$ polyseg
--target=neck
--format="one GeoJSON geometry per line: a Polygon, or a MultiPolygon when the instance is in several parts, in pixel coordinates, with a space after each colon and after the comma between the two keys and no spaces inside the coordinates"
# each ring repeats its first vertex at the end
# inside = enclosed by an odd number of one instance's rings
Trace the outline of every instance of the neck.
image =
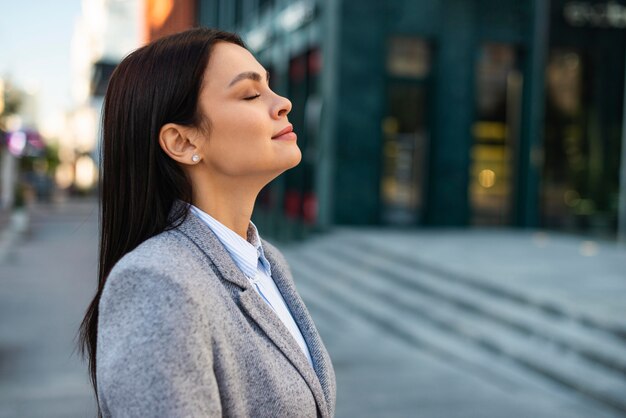
{"type": "Polygon", "coordinates": [[[255,201],[260,189],[258,186],[246,185],[239,180],[233,185],[234,181],[222,180],[214,182],[207,181],[203,183],[194,182],[192,204],[208,214],[239,235],[245,240],[247,240],[247,232],[254,207],[255,201]]]}

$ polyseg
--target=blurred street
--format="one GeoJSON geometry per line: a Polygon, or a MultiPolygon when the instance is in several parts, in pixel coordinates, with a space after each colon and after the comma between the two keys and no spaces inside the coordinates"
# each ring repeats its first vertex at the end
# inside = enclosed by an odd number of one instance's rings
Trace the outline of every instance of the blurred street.
{"type": "Polygon", "coordinates": [[[78,201],[58,206],[38,206],[32,209],[29,233],[24,236],[16,236],[8,227],[1,233],[0,253],[0,417],[47,417],[51,418],[96,416],[85,367],[74,350],[74,339],[80,322],[95,288],[97,265],[97,216],[95,203],[78,201]]]}
{"type": "MultiPolygon", "coordinates": [[[[280,245],[291,266],[298,287],[317,324],[334,363],[338,382],[337,417],[439,417],[443,418],[558,417],[626,417],[626,304],[622,295],[626,294],[626,250],[608,242],[594,242],[568,235],[507,230],[400,230],[340,227],[330,234],[299,243],[280,245]]],[[[95,288],[97,264],[97,218],[95,201],[74,201],[33,208],[29,233],[22,237],[2,233],[0,254],[0,417],[94,417],[93,402],[85,367],[73,351],[77,328],[95,288]]]]}

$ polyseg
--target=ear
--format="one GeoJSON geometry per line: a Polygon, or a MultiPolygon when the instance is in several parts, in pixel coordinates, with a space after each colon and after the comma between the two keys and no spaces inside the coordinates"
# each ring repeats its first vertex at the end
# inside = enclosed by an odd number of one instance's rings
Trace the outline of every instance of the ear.
{"type": "Polygon", "coordinates": [[[159,135],[159,143],[164,152],[172,159],[182,164],[193,165],[200,161],[202,157],[199,153],[195,140],[192,134],[191,128],[172,123],[167,123],[161,127],[159,135]]]}

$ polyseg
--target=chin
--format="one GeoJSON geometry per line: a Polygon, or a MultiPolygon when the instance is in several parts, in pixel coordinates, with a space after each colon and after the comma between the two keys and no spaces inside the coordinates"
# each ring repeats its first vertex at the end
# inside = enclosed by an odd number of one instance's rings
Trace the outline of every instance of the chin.
{"type": "Polygon", "coordinates": [[[298,148],[297,156],[294,156],[294,158],[292,162],[292,165],[288,168],[292,168],[296,166],[301,162],[302,158],[302,154],[300,150],[298,148]]]}

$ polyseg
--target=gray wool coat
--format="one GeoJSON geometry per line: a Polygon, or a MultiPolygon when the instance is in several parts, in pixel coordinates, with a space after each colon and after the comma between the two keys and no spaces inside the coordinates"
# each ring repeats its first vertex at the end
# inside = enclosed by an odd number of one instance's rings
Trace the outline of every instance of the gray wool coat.
{"type": "Polygon", "coordinates": [[[184,222],[178,227],[148,239],[123,257],[113,268],[104,287],[99,306],[96,364],[99,404],[104,417],[333,417],[335,409],[336,389],[335,376],[331,361],[318,332],[295,286],[286,260],[277,248],[262,238],[261,243],[271,267],[272,275],[307,343],[313,360],[313,369],[293,337],[278,317],[254,289],[210,228],[189,212],[184,222]]]}

